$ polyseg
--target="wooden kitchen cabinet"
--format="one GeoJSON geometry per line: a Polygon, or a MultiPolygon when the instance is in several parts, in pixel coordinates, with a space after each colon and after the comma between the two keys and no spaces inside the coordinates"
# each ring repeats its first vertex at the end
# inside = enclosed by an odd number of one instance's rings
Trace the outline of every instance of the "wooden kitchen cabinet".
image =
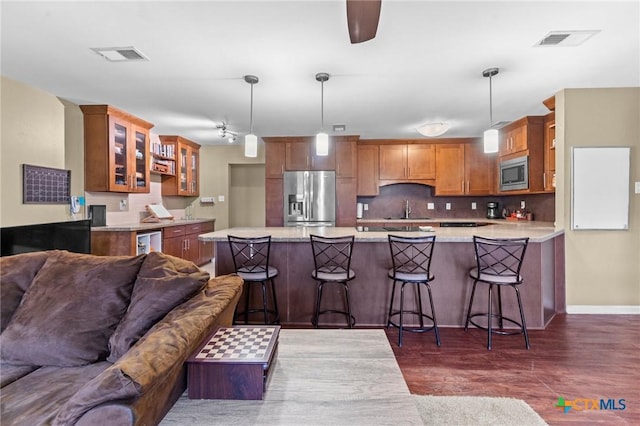
{"type": "Polygon", "coordinates": [[[335,162],[336,178],[357,178],[357,144],[358,136],[350,136],[348,137],[338,137],[334,138],[335,144],[335,162]]]}
{"type": "Polygon", "coordinates": [[[513,122],[502,128],[501,133],[501,143],[499,153],[499,161],[503,161],[525,156],[528,156],[528,189],[513,191],[498,191],[499,194],[509,194],[513,195],[520,194],[545,192],[545,169],[544,136],[545,116],[526,116],[513,122]],[[512,139],[512,143],[507,141],[512,139]]]}
{"type": "Polygon", "coordinates": [[[556,184],[556,135],[555,112],[553,112],[545,116],[544,127],[544,174],[543,176],[544,190],[548,192],[555,192],[556,184]]]}
{"type": "Polygon", "coordinates": [[[340,224],[355,222],[356,197],[355,195],[357,168],[356,151],[358,136],[331,136],[329,140],[329,156],[315,156],[315,137],[264,137],[265,147],[265,222],[266,226],[284,226],[284,210],[283,175],[285,171],[315,170],[336,172],[336,225],[345,226],[340,224]],[[353,218],[348,218],[351,211],[353,218]]]}
{"type": "Polygon", "coordinates": [[[335,154],[335,141],[330,139],[328,156],[317,156],[315,153],[315,138],[308,137],[299,138],[285,142],[285,171],[303,171],[307,170],[322,171],[334,171],[336,167],[335,154]]]}
{"type": "Polygon", "coordinates": [[[381,180],[401,182],[406,181],[426,181],[435,179],[436,170],[435,163],[435,144],[379,144],[379,179],[381,180]]]}
{"type": "Polygon", "coordinates": [[[178,257],[191,261],[198,265],[208,262],[213,258],[213,249],[211,243],[199,241],[198,235],[214,231],[214,221],[210,222],[205,222],[172,226],[163,228],[163,252],[178,257]]]}
{"type": "Polygon", "coordinates": [[[285,170],[285,159],[286,151],[284,142],[274,141],[265,144],[265,176],[267,179],[272,178],[282,178],[285,170]]]}
{"type": "Polygon", "coordinates": [[[438,144],[436,146],[436,168],[435,195],[488,195],[494,193],[494,179],[496,163],[496,156],[491,154],[484,154],[481,142],[438,144]]]}
{"type": "Polygon", "coordinates": [[[194,197],[199,195],[199,153],[200,145],[194,142],[180,136],[169,136],[161,135],[159,137],[162,144],[167,145],[173,144],[175,146],[176,160],[176,170],[175,175],[162,175],[162,195],[171,196],[185,196],[194,197]]]}
{"type": "Polygon", "coordinates": [[[359,144],[357,147],[357,196],[375,196],[379,195],[379,145],[359,144]]]}
{"type": "Polygon", "coordinates": [[[85,148],[85,191],[140,193],[148,193],[150,189],[149,144],[149,131],[154,125],[109,105],[81,105],[80,108],[83,112],[85,148]]]}
{"type": "Polygon", "coordinates": [[[268,227],[279,227],[284,226],[284,204],[283,183],[283,179],[267,178],[265,181],[265,199],[266,203],[265,210],[265,225],[268,227]]]}
{"type": "Polygon", "coordinates": [[[500,133],[499,156],[501,157],[522,152],[528,150],[530,145],[538,143],[538,141],[542,141],[544,116],[526,116],[509,124],[502,128],[500,133]]]}

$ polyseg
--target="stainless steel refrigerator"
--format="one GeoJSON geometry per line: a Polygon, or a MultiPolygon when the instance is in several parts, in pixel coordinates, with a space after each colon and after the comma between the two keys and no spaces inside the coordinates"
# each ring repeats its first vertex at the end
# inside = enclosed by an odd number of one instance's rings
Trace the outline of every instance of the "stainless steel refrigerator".
{"type": "Polygon", "coordinates": [[[336,177],[334,171],[297,171],[297,172],[284,172],[284,218],[285,226],[335,226],[336,186],[336,177]]]}

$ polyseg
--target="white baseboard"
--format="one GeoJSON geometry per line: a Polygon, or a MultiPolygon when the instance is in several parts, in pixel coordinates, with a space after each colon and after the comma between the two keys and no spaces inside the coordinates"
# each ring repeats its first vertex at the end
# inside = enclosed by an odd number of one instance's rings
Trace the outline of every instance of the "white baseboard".
{"type": "Polygon", "coordinates": [[[567,314],[616,314],[623,315],[633,314],[640,315],[640,305],[567,305],[567,314]]]}

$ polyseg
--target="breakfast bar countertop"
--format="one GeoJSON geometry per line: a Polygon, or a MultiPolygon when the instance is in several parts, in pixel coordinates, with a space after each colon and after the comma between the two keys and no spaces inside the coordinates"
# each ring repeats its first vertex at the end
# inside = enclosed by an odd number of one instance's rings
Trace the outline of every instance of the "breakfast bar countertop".
{"type": "Polygon", "coordinates": [[[213,218],[199,218],[195,219],[186,219],[162,220],[159,222],[146,222],[130,223],[92,227],[91,226],[91,231],[106,232],[133,232],[159,229],[167,227],[185,225],[215,221],[213,218]]]}
{"type": "MultiPolygon", "coordinates": [[[[474,235],[490,238],[512,238],[529,237],[531,242],[538,243],[546,241],[564,233],[563,229],[556,228],[552,222],[532,221],[517,221],[478,219],[434,219],[424,220],[425,226],[442,222],[468,222],[489,223],[489,225],[474,227],[441,227],[435,226],[429,231],[386,231],[382,232],[358,231],[358,227],[243,227],[231,228],[199,235],[199,241],[226,241],[229,234],[241,237],[249,237],[271,235],[272,241],[293,242],[308,241],[311,234],[331,237],[349,235],[355,235],[356,242],[380,242],[387,241],[389,234],[413,237],[435,235],[439,242],[472,242],[474,235]]],[[[403,222],[419,223],[423,220],[414,219],[396,221],[387,219],[363,220],[358,219],[358,226],[366,227],[368,223],[392,222],[397,225],[403,222]]]]}

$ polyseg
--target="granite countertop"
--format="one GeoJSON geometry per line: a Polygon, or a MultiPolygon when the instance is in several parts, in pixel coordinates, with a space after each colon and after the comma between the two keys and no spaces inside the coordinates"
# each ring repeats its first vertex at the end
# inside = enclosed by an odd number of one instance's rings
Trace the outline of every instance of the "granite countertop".
{"type": "Polygon", "coordinates": [[[91,227],[91,231],[104,232],[114,232],[118,231],[131,232],[160,229],[167,227],[185,225],[215,221],[213,218],[198,218],[194,219],[185,219],[163,220],[159,222],[139,223],[134,223],[102,226],[98,227],[91,227]]]}
{"type": "MultiPolygon", "coordinates": [[[[251,237],[271,235],[274,242],[293,242],[308,241],[311,234],[320,235],[331,237],[349,235],[355,235],[355,240],[359,242],[387,242],[389,234],[413,237],[432,235],[436,235],[437,241],[444,242],[471,242],[474,235],[490,238],[506,238],[529,237],[531,242],[538,243],[546,241],[564,233],[562,229],[555,228],[552,222],[463,219],[427,219],[424,223],[455,222],[475,222],[490,223],[490,225],[475,227],[433,227],[431,231],[405,232],[368,232],[358,231],[356,227],[266,227],[244,228],[231,228],[199,235],[199,239],[203,241],[226,241],[229,234],[241,237],[251,237]]],[[[389,222],[384,219],[377,219],[370,222],[389,222]]],[[[366,226],[366,222],[358,221],[358,225],[366,226]]],[[[419,220],[410,219],[413,224],[419,220]]]]}

